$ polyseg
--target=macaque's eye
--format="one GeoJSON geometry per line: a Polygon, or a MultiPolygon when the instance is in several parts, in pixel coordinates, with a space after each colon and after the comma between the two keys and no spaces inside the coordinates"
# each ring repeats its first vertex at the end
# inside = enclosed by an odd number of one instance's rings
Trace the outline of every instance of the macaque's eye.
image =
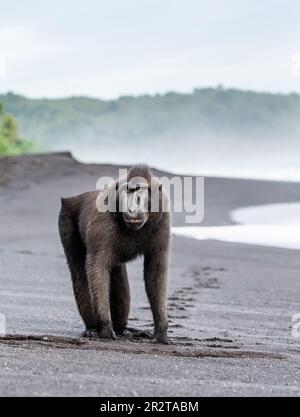
{"type": "Polygon", "coordinates": [[[126,191],[127,194],[129,194],[133,192],[134,190],[131,188],[127,186],[126,191]]]}
{"type": "Polygon", "coordinates": [[[131,186],[127,186],[127,188],[126,192],[129,193],[133,193],[139,190],[140,190],[141,186],[138,184],[137,184],[131,188],[129,187],[131,186]]]}

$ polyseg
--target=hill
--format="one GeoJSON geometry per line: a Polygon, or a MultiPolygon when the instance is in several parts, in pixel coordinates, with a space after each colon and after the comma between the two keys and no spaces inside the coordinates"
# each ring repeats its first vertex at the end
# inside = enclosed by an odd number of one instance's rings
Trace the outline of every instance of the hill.
{"type": "Polygon", "coordinates": [[[300,136],[300,96],[296,94],[283,95],[218,88],[207,88],[205,89],[196,89],[190,94],[169,93],[162,95],[132,97],[128,96],[109,101],[84,97],[74,97],[62,99],[30,99],[11,93],[0,95],[0,100],[5,106],[6,110],[17,117],[24,135],[38,141],[51,149],[66,147],[71,144],[98,143],[133,143],[150,138],[156,140],[166,139],[171,140],[184,137],[192,137],[198,140],[210,138],[279,138],[283,137],[295,138],[300,136]]]}

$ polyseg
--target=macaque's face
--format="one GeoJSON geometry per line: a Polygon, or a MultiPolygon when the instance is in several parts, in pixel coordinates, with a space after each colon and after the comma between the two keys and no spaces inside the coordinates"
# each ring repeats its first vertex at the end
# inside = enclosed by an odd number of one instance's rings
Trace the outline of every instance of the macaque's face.
{"type": "Polygon", "coordinates": [[[120,190],[120,202],[122,206],[123,219],[127,227],[131,229],[136,231],[140,229],[145,225],[148,220],[149,216],[149,201],[150,195],[149,190],[149,186],[146,180],[141,178],[136,177],[131,179],[127,182],[123,184],[120,190]]]}

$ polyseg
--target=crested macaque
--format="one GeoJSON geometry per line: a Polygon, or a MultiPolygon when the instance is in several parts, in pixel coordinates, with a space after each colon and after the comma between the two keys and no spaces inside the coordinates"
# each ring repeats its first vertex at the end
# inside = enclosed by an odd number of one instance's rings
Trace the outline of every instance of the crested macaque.
{"type": "Polygon", "coordinates": [[[62,199],[62,205],[59,217],[59,232],[71,275],[77,307],[85,325],[84,336],[96,331],[99,338],[116,339],[116,335],[122,335],[127,327],[130,304],[130,294],[126,267],[126,263],[141,255],[144,257],[144,282],[154,321],[154,342],[167,343],[168,320],[167,315],[167,288],[170,234],[170,214],[168,208],[168,199],[162,187],[146,165],[135,165],[124,178],[109,185],[104,190],[89,192],[74,197],[62,199]],[[151,205],[151,201],[159,201],[158,207],[153,211],[151,205]]]}

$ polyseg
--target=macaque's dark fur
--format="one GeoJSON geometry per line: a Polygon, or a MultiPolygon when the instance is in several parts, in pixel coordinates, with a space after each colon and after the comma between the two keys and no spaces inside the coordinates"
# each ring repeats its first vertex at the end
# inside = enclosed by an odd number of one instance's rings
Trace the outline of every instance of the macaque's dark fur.
{"type": "MultiPolygon", "coordinates": [[[[166,297],[169,256],[170,224],[170,217],[168,212],[148,213],[146,222],[141,229],[134,231],[127,227],[121,213],[99,212],[96,207],[96,200],[100,191],[94,191],[70,198],[62,199],[62,206],[59,217],[59,232],[71,274],[74,292],[79,312],[86,326],[86,331],[96,330],[100,338],[115,338],[115,333],[122,334],[126,328],[130,305],[130,295],[126,267],[126,262],[133,260],[140,255],[144,255],[144,277],[146,290],[150,303],[153,315],[155,328],[154,339],[159,342],[167,343],[167,320],[166,297]]],[[[143,165],[139,165],[131,168],[128,179],[138,176],[146,179],[149,185],[152,175],[149,168],[143,165]]],[[[162,200],[166,198],[165,194],[160,190],[162,200]]]]}

